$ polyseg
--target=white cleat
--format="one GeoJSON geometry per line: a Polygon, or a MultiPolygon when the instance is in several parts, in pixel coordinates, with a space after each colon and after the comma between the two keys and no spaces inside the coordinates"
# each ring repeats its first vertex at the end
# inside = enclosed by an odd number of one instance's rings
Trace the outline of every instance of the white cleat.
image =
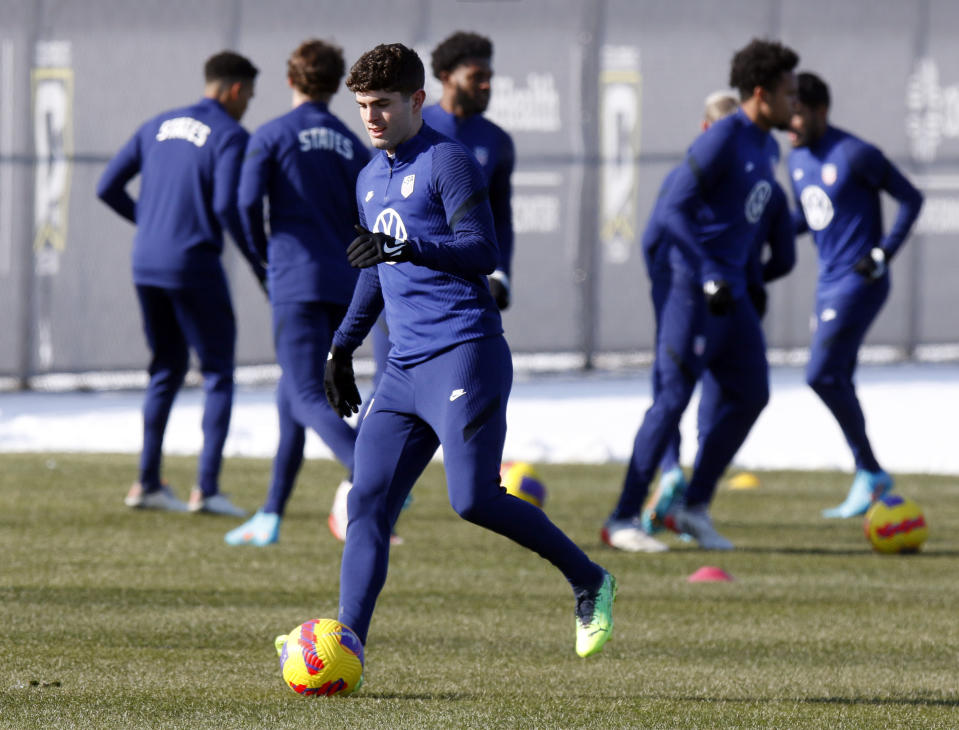
{"type": "Polygon", "coordinates": [[[170,487],[164,483],[158,490],[148,492],[144,490],[140,483],[133,483],[124,500],[125,505],[132,508],[143,509],[153,509],[178,512],[187,512],[187,504],[176,497],[170,487]]]}
{"type": "Polygon", "coordinates": [[[248,512],[234,505],[226,495],[219,493],[205,497],[199,488],[194,488],[191,493],[188,508],[191,513],[203,513],[236,517],[244,517],[248,512]]]}
{"type": "Polygon", "coordinates": [[[347,502],[348,494],[353,484],[347,480],[343,480],[339,485],[335,493],[333,502],[328,519],[328,524],[330,531],[337,540],[345,541],[346,530],[348,525],[347,502]]]}
{"type": "Polygon", "coordinates": [[[676,531],[691,535],[703,550],[725,551],[733,550],[734,546],[732,542],[718,533],[714,527],[706,505],[697,505],[693,507],[680,507],[670,517],[676,531]]]}
{"type": "Polygon", "coordinates": [[[620,550],[631,552],[658,553],[668,551],[668,546],[647,534],[642,528],[639,518],[628,520],[608,520],[601,531],[601,538],[607,545],[620,550]]]}

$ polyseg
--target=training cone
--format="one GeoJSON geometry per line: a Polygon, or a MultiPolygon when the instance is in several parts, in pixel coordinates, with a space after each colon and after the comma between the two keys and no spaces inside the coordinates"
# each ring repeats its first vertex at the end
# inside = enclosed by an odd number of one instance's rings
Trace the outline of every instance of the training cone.
{"type": "Polygon", "coordinates": [[[760,486],[759,478],[754,474],[750,472],[742,472],[728,479],[728,487],[731,489],[753,489],[760,486]]]}
{"type": "Polygon", "coordinates": [[[689,576],[688,581],[692,583],[705,582],[725,582],[734,581],[733,577],[721,568],[713,566],[703,566],[689,576]]]}

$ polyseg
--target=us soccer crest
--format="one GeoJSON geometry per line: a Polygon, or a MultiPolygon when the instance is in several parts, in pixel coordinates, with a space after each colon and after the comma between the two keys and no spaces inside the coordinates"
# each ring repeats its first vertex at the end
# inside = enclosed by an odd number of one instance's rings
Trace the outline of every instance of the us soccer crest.
{"type": "Polygon", "coordinates": [[[408,198],[412,193],[414,189],[415,174],[410,174],[405,176],[402,182],[401,189],[401,193],[404,198],[408,198]]]}
{"type": "Polygon", "coordinates": [[[835,183],[837,178],[837,169],[835,164],[829,163],[822,166],[821,177],[823,183],[828,186],[835,183]]]}

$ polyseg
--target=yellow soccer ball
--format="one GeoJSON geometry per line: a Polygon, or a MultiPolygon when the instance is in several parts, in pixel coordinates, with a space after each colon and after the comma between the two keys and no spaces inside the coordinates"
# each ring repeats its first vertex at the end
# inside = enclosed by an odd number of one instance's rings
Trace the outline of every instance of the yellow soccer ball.
{"type": "Polygon", "coordinates": [[[546,500],[547,492],[545,485],[532,466],[525,462],[507,462],[502,465],[501,474],[502,485],[507,492],[536,506],[542,508],[546,500]]]}
{"type": "Polygon", "coordinates": [[[275,646],[280,658],[280,663],[283,679],[295,692],[307,696],[344,696],[353,692],[361,682],[364,658],[363,647],[357,635],[347,626],[333,619],[313,619],[302,624],[286,635],[276,637],[275,646]]]}
{"type": "Polygon", "coordinates": [[[928,537],[928,528],[921,507],[913,501],[902,496],[889,494],[876,501],[865,514],[864,529],[867,537],[876,551],[889,554],[917,552],[928,537]]]}

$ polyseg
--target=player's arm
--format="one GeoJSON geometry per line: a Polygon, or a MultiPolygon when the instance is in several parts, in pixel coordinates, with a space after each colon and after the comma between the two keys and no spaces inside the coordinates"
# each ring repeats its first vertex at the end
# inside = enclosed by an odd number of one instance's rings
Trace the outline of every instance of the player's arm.
{"type": "Polygon", "coordinates": [[[774,184],[773,195],[766,212],[769,217],[766,239],[769,251],[769,257],[762,263],[761,280],[766,283],[773,281],[786,275],[795,267],[796,259],[794,225],[792,217],[784,191],[778,184],[774,184]]]}
{"type": "Polygon", "coordinates": [[[663,225],[664,198],[673,178],[677,173],[677,168],[673,168],[667,175],[662,182],[652,209],[641,237],[641,248],[648,275],[652,277],[654,262],[659,246],[664,245],[666,231],[663,225]]]}
{"type": "Polygon", "coordinates": [[[334,334],[324,374],[324,388],[327,399],[333,409],[342,417],[348,417],[359,410],[361,399],[356,385],[352,362],[354,351],[358,348],[374,325],[383,308],[383,300],[377,267],[373,266],[361,271],[346,315],[334,334]]]}
{"type": "Polygon", "coordinates": [[[272,171],[273,161],[265,142],[255,133],[248,142],[241,169],[237,197],[237,205],[247,244],[252,247],[252,251],[262,263],[268,261],[268,245],[263,210],[263,198],[265,194],[267,182],[272,171]]]}
{"type": "Polygon", "coordinates": [[[489,203],[492,211],[499,254],[499,262],[495,271],[489,276],[491,291],[499,309],[503,310],[509,306],[511,290],[511,265],[514,241],[511,200],[512,193],[511,178],[515,164],[515,150],[512,140],[506,135],[503,146],[503,152],[490,178],[489,191],[489,203]]]}
{"type": "Polygon", "coordinates": [[[136,133],[118,152],[107,165],[98,182],[96,192],[97,196],[118,214],[131,222],[136,223],[136,203],[126,190],[126,184],[139,173],[141,166],[141,155],[139,141],[139,133],[136,133]]]}
{"type": "Polygon", "coordinates": [[[436,146],[434,153],[433,184],[441,199],[452,238],[440,242],[422,240],[413,242],[417,252],[414,262],[439,271],[468,276],[476,274],[489,275],[496,269],[499,261],[499,250],[495,236],[495,227],[488,197],[488,188],[481,169],[470,154],[459,144],[445,144],[436,146]]]}
{"type": "Polygon", "coordinates": [[[498,253],[486,182],[477,163],[461,145],[451,142],[434,147],[434,152],[432,185],[441,200],[452,236],[436,241],[414,238],[400,240],[381,232],[371,232],[364,226],[357,227],[358,235],[346,250],[350,264],[357,268],[364,268],[386,262],[409,262],[435,270],[466,277],[491,274],[497,266],[498,253]]]}
{"type": "Polygon", "coordinates": [[[663,225],[675,242],[688,257],[699,264],[702,284],[721,279],[720,268],[709,256],[707,251],[700,242],[692,221],[704,198],[720,181],[726,169],[734,164],[733,151],[732,128],[728,125],[714,125],[694,141],[686,156],[685,164],[680,165],[663,197],[663,225]]]}
{"type": "Polygon", "coordinates": [[[264,281],[266,274],[264,267],[258,256],[254,254],[251,246],[247,241],[237,206],[237,193],[240,175],[247,139],[246,132],[234,134],[224,141],[216,160],[213,178],[213,209],[221,223],[233,239],[241,253],[250,264],[254,274],[260,282],[264,281]]]}
{"type": "Polygon", "coordinates": [[[887,158],[875,146],[863,144],[855,149],[850,160],[852,170],[874,188],[885,190],[899,202],[899,208],[892,226],[879,245],[887,262],[894,256],[907,237],[920,212],[923,202],[923,196],[887,158]]]}

